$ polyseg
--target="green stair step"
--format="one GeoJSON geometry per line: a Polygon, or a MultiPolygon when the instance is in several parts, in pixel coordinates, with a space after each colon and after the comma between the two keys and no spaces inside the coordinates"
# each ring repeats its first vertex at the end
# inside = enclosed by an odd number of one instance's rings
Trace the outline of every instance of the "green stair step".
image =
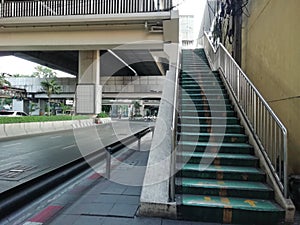
{"type": "Polygon", "coordinates": [[[183,141],[179,141],[178,145],[182,148],[183,151],[195,151],[213,153],[219,153],[217,152],[224,153],[247,154],[252,154],[253,152],[253,146],[243,143],[228,143],[212,142],[206,143],[208,142],[199,142],[183,141]]]}
{"type": "Polygon", "coordinates": [[[265,173],[259,169],[254,167],[227,166],[222,166],[224,165],[219,166],[203,164],[186,164],[182,165],[178,164],[177,167],[179,170],[177,176],[192,178],[214,179],[223,180],[229,180],[252,181],[260,181],[265,182],[265,173]]]}
{"type": "Polygon", "coordinates": [[[232,117],[236,116],[236,112],[232,110],[222,111],[214,111],[212,112],[208,110],[182,110],[181,113],[181,115],[186,116],[193,116],[210,117],[232,117]]]}
{"type": "Polygon", "coordinates": [[[206,94],[196,93],[190,94],[186,93],[182,93],[181,95],[181,99],[200,99],[198,98],[202,99],[204,97],[208,99],[229,99],[229,95],[227,94],[206,94]]]}
{"type": "Polygon", "coordinates": [[[223,83],[220,77],[217,77],[212,74],[201,74],[203,75],[196,74],[198,75],[189,76],[191,75],[182,76],[180,79],[180,83],[184,84],[187,83],[196,83],[198,84],[202,82],[203,83],[207,83],[214,82],[223,84],[223,83]]]}
{"type": "Polygon", "coordinates": [[[195,85],[191,86],[183,86],[182,89],[184,91],[196,91],[200,92],[203,91],[201,92],[214,91],[219,90],[220,92],[222,91],[223,93],[225,89],[226,90],[224,85],[209,86],[207,85],[203,86],[205,85],[195,85]]]}
{"type": "Polygon", "coordinates": [[[215,83],[218,84],[223,84],[223,80],[222,82],[221,78],[216,77],[212,76],[201,76],[200,78],[200,76],[196,78],[186,79],[182,78],[179,82],[181,85],[198,84],[208,84],[208,85],[212,83],[215,84],[215,83]]]}
{"type": "Polygon", "coordinates": [[[225,105],[227,104],[231,104],[231,101],[228,99],[207,99],[203,98],[205,99],[182,99],[182,104],[193,104],[191,103],[198,104],[225,104],[225,105]]]}
{"type": "Polygon", "coordinates": [[[207,195],[226,197],[237,197],[250,198],[267,199],[271,199],[274,197],[274,193],[272,189],[264,183],[260,182],[243,181],[225,180],[206,179],[184,178],[180,179],[176,178],[176,193],[180,194],[207,195]]]}
{"type": "Polygon", "coordinates": [[[189,93],[193,94],[197,93],[206,94],[222,94],[220,93],[224,94],[222,93],[226,94],[227,92],[228,91],[224,88],[225,89],[216,88],[214,89],[204,89],[206,90],[200,89],[202,90],[196,89],[182,89],[182,92],[185,93],[189,93]]]}
{"type": "Polygon", "coordinates": [[[187,110],[196,110],[194,109],[201,110],[212,110],[216,111],[225,110],[232,110],[234,109],[232,105],[230,104],[198,104],[188,104],[182,103],[181,105],[182,109],[187,110]]]}
{"type": "Polygon", "coordinates": [[[195,164],[200,164],[198,163],[206,164],[235,166],[243,166],[250,167],[252,166],[257,167],[258,165],[258,159],[256,156],[248,154],[242,154],[218,153],[196,152],[191,151],[193,152],[181,151],[183,152],[177,152],[177,162],[195,164]]]}
{"type": "MultiPolygon", "coordinates": [[[[210,70],[211,69],[207,67],[205,73],[207,73],[211,74],[215,76],[220,76],[219,72],[218,71],[214,71],[210,70]]],[[[196,72],[190,71],[181,70],[181,75],[188,75],[192,74],[192,75],[196,74],[200,74],[196,72]]],[[[183,62],[182,64],[184,64],[183,62]]]]}
{"type": "Polygon", "coordinates": [[[182,90],[187,91],[187,90],[190,91],[197,91],[198,89],[199,93],[201,91],[212,90],[216,90],[220,89],[220,91],[225,89],[225,86],[221,84],[222,85],[218,84],[213,84],[207,85],[209,84],[198,83],[200,84],[190,85],[181,85],[182,90]]]}
{"type": "Polygon", "coordinates": [[[190,220],[195,220],[205,222],[225,223],[240,224],[270,225],[274,225],[278,224],[284,220],[284,210],[272,201],[267,200],[255,199],[240,198],[234,197],[227,198],[215,196],[195,195],[186,195],[186,194],[179,197],[178,200],[179,203],[177,207],[181,215],[181,219],[190,220]]]}
{"type": "Polygon", "coordinates": [[[204,86],[208,85],[209,86],[223,86],[225,85],[221,82],[223,81],[213,80],[207,80],[203,79],[205,80],[201,80],[187,81],[182,81],[179,83],[181,87],[188,87],[193,85],[194,86],[198,85],[199,86],[204,86]]]}
{"type": "Polygon", "coordinates": [[[182,86],[197,85],[223,85],[223,82],[219,79],[213,78],[214,77],[210,78],[199,78],[195,80],[196,79],[192,80],[183,80],[178,83],[182,86]]]}
{"type": "Polygon", "coordinates": [[[181,116],[180,119],[181,122],[187,124],[221,124],[226,125],[226,124],[230,125],[239,124],[240,122],[238,118],[236,117],[195,117],[185,116],[181,116]]]}
{"type": "Polygon", "coordinates": [[[180,137],[181,137],[180,140],[183,141],[201,142],[216,141],[220,141],[228,143],[241,143],[248,142],[248,136],[243,134],[227,134],[221,133],[223,134],[215,133],[204,133],[186,132],[183,132],[179,133],[180,137]]]}
{"type": "Polygon", "coordinates": [[[240,125],[218,125],[212,124],[214,125],[202,124],[185,124],[181,122],[181,123],[178,124],[178,126],[181,131],[182,132],[186,131],[190,132],[205,133],[205,132],[212,133],[244,133],[244,128],[240,125]]]}

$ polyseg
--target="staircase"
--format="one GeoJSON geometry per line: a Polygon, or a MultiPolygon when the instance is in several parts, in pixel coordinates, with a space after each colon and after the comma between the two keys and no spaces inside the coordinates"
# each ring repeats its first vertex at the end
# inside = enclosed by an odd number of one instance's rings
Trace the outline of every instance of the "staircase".
{"type": "Polygon", "coordinates": [[[180,80],[181,88],[181,114],[179,119],[178,128],[180,139],[178,144],[177,161],[177,167],[178,171],[175,182],[178,214],[181,219],[233,224],[261,224],[276,225],[284,219],[284,210],[274,202],[274,192],[266,182],[266,175],[259,167],[259,160],[254,154],[254,149],[248,142],[248,137],[244,134],[244,129],[240,124],[226,90],[217,72],[212,72],[208,64],[204,51],[200,50],[183,50],[182,57],[182,71],[180,80]]]}

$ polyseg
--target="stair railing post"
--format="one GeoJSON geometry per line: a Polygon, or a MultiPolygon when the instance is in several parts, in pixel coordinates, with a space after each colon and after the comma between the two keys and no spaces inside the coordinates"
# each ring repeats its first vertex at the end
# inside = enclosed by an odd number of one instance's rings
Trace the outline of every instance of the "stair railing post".
{"type": "Polygon", "coordinates": [[[111,157],[112,149],[111,147],[107,147],[106,150],[106,178],[109,179],[110,179],[111,171],[111,157]]]}
{"type": "Polygon", "coordinates": [[[237,87],[236,86],[237,90],[237,97],[239,104],[240,102],[240,93],[241,95],[240,90],[241,92],[240,87],[240,72],[238,68],[237,69],[236,83],[237,87]]]}
{"type": "Polygon", "coordinates": [[[141,151],[141,136],[139,133],[137,137],[138,137],[138,151],[141,151]]]}
{"type": "Polygon", "coordinates": [[[176,160],[175,156],[176,154],[175,148],[176,144],[176,137],[175,139],[176,134],[176,130],[173,128],[171,128],[171,134],[172,140],[171,138],[172,144],[171,142],[172,147],[171,156],[171,163],[170,186],[170,201],[173,202],[175,201],[175,178],[176,160]]]}

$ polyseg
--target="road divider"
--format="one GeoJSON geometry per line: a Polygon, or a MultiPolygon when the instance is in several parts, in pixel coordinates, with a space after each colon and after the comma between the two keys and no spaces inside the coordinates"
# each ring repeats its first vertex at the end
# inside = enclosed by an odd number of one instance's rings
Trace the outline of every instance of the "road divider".
{"type": "MultiPolygon", "coordinates": [[[[38,134],[65,130],[81,128],[85,127],[96,126],[94,119],[86,119],[85,120],[81,120],[59,121],[40,122],[24,123],[2,124],[0,124],[0,139],[3,138],[8,138],[29,135],[38,134]]],[[[100,118],[102,124],[110,123],[111,122],[111,118],[100,118]]]]}

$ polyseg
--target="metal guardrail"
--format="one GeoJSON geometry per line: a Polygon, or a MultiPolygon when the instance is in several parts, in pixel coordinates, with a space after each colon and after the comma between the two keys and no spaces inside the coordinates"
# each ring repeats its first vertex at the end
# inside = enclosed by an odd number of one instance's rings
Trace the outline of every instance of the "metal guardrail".
{"type": "Polygon", "coordinates": [[[264,156],[282,192],[287,199],[288,196],[288,185],[287,164],[288,160],[287,147],[287,130],[283,124],[279,119],[265,100],[240,67],[235,61],[224,46],[220,44],[215,48],[209,38],[208,34],[205,32],[204,44],[204,48],[213,70],[220,69],[231,88],[235,96],[235,97],[247,119],[251,129],[256,138],[264,156]]]}
{"type": "Polygon", "coordinates": [[[5,1],[0,4],[0,18],[15,17],[28,17],[51,16],[85,15],[114,14],[134,13],[149,12],[164,11],[168,11],[172,9],[172,0],[22,0],[24,1],[18,0],[20,1],[5,1]]]}
{"type": "Polygon", "coordinates": [[[170,200],[171,202],[175,202],[175,185],[176,167],[176,163],[177,143],[177,128],[178,114],[178,110],[179,100],[178,102],[179,96],[179,76],[181,65],[180,67],[181,59],[181,51],[182,50],[178,49],[177,62],[175,70],[176,71],[175,75],[174,98],[173,104],[172,125],[171,130],[172,140],[172,148],[171,155],[170,184],[170,200]]]}

